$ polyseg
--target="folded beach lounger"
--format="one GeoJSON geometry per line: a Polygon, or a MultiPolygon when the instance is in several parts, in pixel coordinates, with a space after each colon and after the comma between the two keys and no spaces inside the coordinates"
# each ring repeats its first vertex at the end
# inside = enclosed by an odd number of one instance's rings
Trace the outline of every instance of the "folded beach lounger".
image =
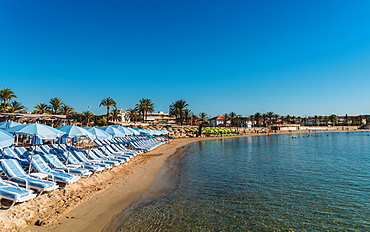
{"type": "Polygon", "coordinates": [[[0,204],[1,208],[5,209],[9,209],[10,208],[16,203],[27,201],[32,199],[36,197],[37,196],[32,190],[21,187],[19,187],[16,183],[4,180],[0,178],[0,204]]]}
{"type": "Polygon", "coordinates": [[[56,189],[59,187],[55,182],[39,179],[30,175],[25,172],[17,161],[13,159],[3,159],[1,160],[0,161],[0,165],[2,169],[6,176],[9,180],[14,182],[21,186],[25,186],[28,190],[29,188],[37,190],[40,194],[45,191],[51,191],[56,189]]]}
{"type": "Polygon", "coordinates": [[[32,167],[35,172],[44,173],[48,174],[48,179],[54,181],[52,182],[57,182],[60,187],[64,187],[68,184],[74,183],[80,179],[80,176],[72,175],[74,174],[69,174],[62,170],[54,170],[50,168],[46,162],[42,159],[40,155],[33,155],[29,157],[29,161],[31,162],[32,167]]]}

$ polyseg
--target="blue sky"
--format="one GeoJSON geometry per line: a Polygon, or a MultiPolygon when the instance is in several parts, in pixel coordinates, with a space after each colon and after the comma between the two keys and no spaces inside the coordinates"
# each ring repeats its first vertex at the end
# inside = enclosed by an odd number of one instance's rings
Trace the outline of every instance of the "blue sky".
{"type": "Polygon", "coordinates": [[[272,111],[281,115],[349,115],[370,114],[370,76],[370,1],[256,1],[246,0],[224,1],[219,0],[175,1],[166,0],[150,1],[139,0],[135,1],[12,1],[0,0],[0,88],[9,87],[17,94],[18,100],[32,110],[37,103],[47,103],[51,97],[58,97],[81,113],[90,106],[93,113],[104,114],[106,109],[98,105],[104,97],[112,97],[117,103],[117,109],[133,108],[140,98],[149,98],[154,102],[156,111],[161,110],[168,111],[168,106],[176,100],[184,99],[194,113],[205,112],[212,116],[233,111],[243,116],[260,112],[272,111]]]}

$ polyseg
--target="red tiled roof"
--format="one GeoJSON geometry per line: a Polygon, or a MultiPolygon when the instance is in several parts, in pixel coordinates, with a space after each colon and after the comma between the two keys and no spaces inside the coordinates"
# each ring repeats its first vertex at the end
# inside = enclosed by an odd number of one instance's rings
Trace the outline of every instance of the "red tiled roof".
{"type": "Polygon", "coordinates": [[[225,120],[225,117],[223,116],[216,116],[216,117],[209,119],[209,121],[212,120],[225,120]]]}

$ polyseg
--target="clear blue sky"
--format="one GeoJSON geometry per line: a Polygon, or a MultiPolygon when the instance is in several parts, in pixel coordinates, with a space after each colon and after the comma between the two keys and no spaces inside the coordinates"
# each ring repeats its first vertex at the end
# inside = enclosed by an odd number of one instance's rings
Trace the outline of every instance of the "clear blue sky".
{"type": "Polygon", "coordinates": [[[103,114],[106,109],[98,105],[104,97],[113,97],[119,109],[133,108],[140,98],[149,98],[154,102],[156,111],[161,110],[168,111],[168,106],[176,100],[184,99],[194,113],[205,112],[212,116],[233,111],[242,115],[271,111],[283,115],[289,114],[298,116],[339,114],[344,115],[370,114],[370,1],[324,1],[320,0],[302,1],[203,0],[111,1],[64,1],[56,0],[14,1],[0,0],[0,88],[9,87],[17,94],[19,100],[32,111],[37,103],[47,103],[51,97],[58,97],[81,113],[90,106],[93,113],[103,114]]]}

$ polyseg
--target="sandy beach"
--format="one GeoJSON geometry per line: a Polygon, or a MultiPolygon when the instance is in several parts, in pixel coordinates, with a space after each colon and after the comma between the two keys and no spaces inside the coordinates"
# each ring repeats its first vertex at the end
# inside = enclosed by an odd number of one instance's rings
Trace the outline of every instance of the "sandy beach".
{"type": "Polygon", "coordinates": [[[180,138],[172,141],[159,147],[152,151],[140,155],[128,162],[112,169],[81,180],[68,186],[64,189],[58,189],[49,194],[44,194],[31,201],[16,205],[10,209],[0,211],[0,221],[1,231],[101,231],[108,222],[116,215],[142,196],[151,183],[155,180],[157,174],[163,166],[167,158],[183,147],[189,143],[202,140],[215,139],[213,138],[180,138]]]}
{"type": "MultiPolygon", "coordinates": [[[[111,170],[96,174],[88,178],[84,178],[78,182],[70,185],[63,189],[59,189],[49,194],[44,194],[31,201],[16,205],[12,209],[0,211],[0,223],[1,231],[102,231],[107,224],[114,216],[122,211],[134,202],[144,196],[149,186],[155,179],[157,174],[163,166],[167,158],[176,153],[181,151],[187,144],[203,140],[218,139],[221,137],[205,137],[201,138],[182,138],[176,139],[149,152],[140,155],[123,165],[116,167],[111,170]]],[[[257,135],[255,134],[247,134],[241,136],[257,135]]],[[[302,133],[309,131],[298,131],[302,133]]]]}

